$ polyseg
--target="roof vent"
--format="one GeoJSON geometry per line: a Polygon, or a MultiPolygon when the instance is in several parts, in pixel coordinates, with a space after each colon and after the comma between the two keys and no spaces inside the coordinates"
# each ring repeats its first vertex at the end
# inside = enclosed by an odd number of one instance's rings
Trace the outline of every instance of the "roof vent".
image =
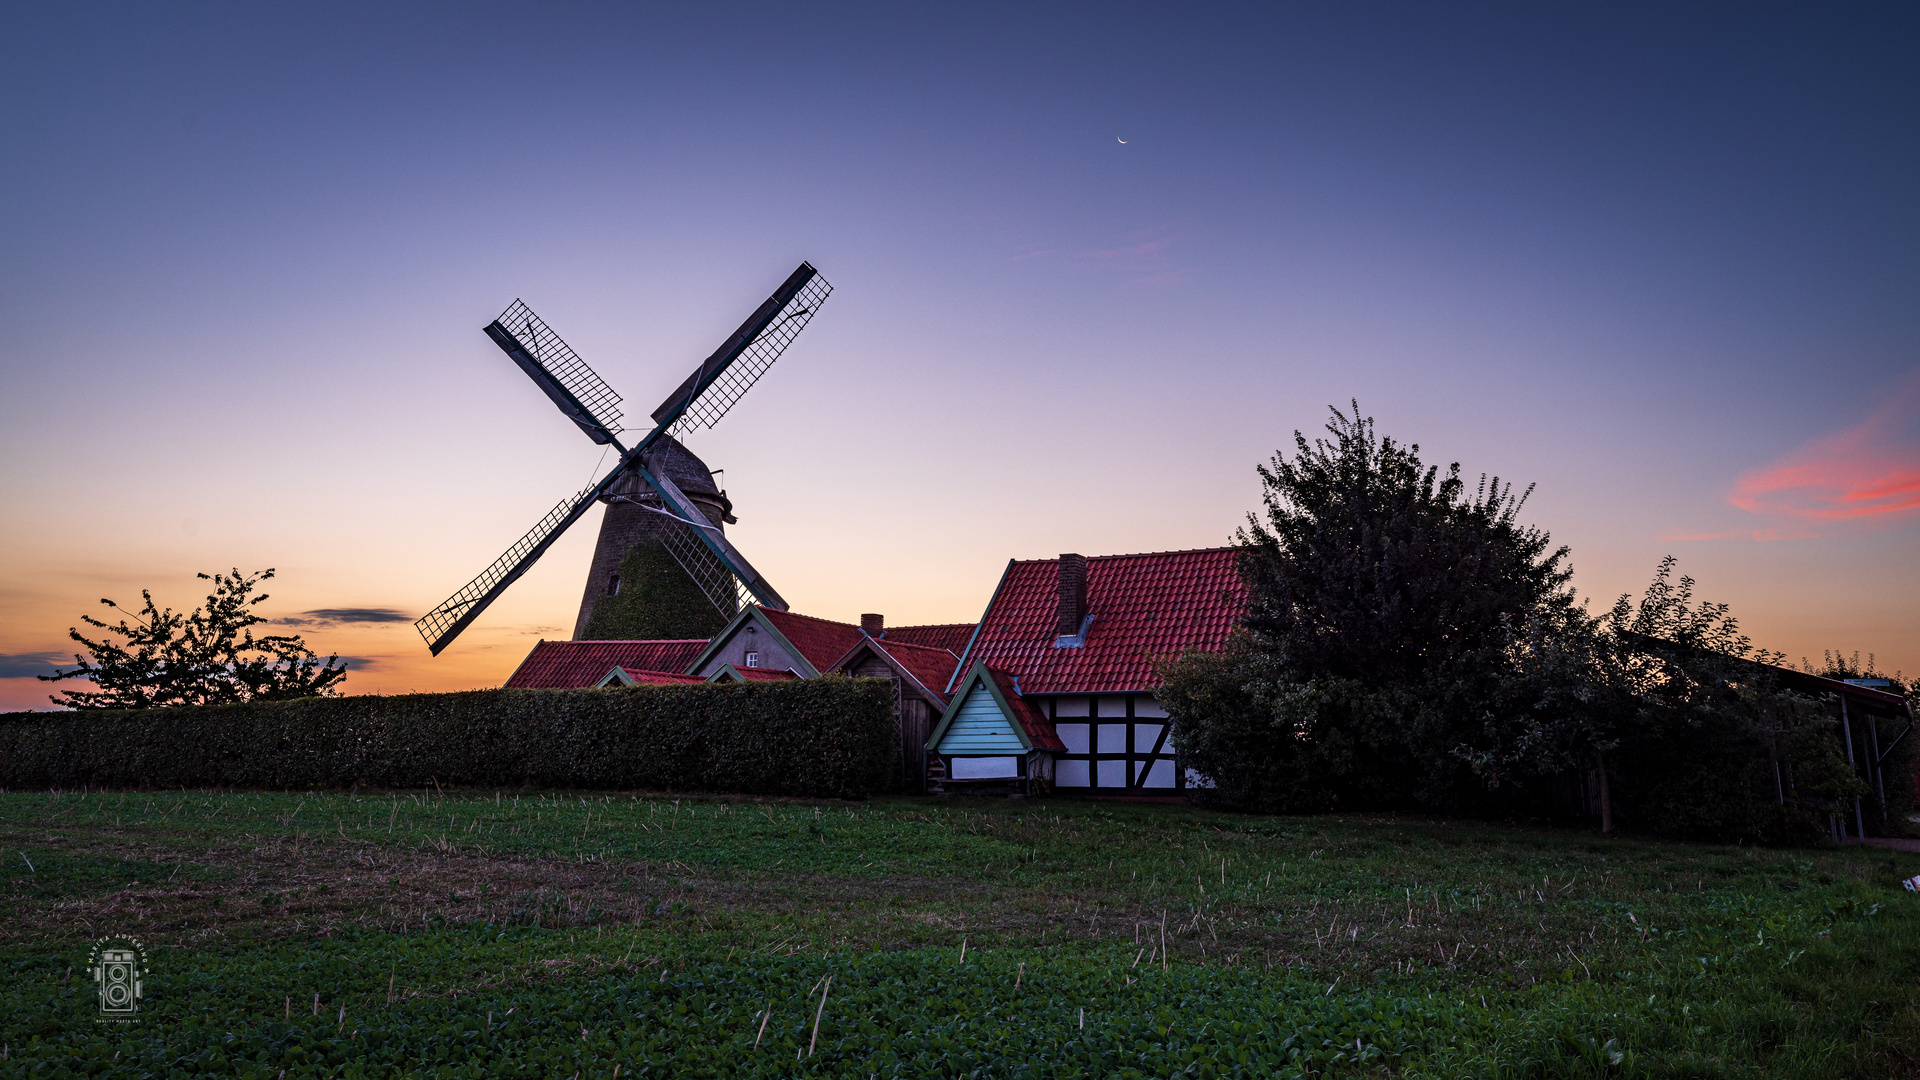
{"type": "Polygon", "coordinates": [[[877,638],[882,637],[885,631],[884,616],[880,614],[870,613],[863,613],[860,618],[860,629],[870,637],[877,638]]]}

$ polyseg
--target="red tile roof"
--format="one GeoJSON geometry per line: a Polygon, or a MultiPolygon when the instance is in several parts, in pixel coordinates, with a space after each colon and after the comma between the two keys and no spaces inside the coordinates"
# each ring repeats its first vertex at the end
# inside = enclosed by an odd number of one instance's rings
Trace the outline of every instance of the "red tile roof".
{"type": "MultiPolygon", "coordinates": [[[[868,639],[865,643],[883,652],[928,690],[943,707],[949,701],[945,689],[954,674],[959,662],[956,654],[948,649],[915,645],[893,640],[890,635],[881,640],[868,639]]],[[[841,666],[846,659],[844,655],[835,667],[841,666]]]]}
{"type": "MultiPolygon", "coordinates": [[[[833,663],[865,638],[858,626],[762,607],[758,607],[762,617],[791,643],[815,670],[823,672],[830,670],[833,663]]],[[[689,655],[687,662],[691,664],[693,657],[689,655]]]]}
{"type": "Polygon", "coordinates": [[[666,685],[696,683],[701,683],[705,681],[702,677],[674,672],[651,671],[622,667],[621,669],[636,685],[666,685]]]}
{"type": "Polygon", "coordinates": [[[1013,710],[1015,717],[1022,725],[1035,749],[1064,751],[1067,747],[1058,736],[1051,722],[1047,720],[1037,707],[1017,694],[1011,674],[988,665],[987,671],[1013,710]]]}
{"type": "Polygon", "coordinates": [[[963,660],[966,669],[979,660],[1017,676],[1025,694],[1141,691],[1154,686],[1153,662],[1191,649],[1218,650],[1224,646],[1245,605],[1245,588],[1237,571],[1238,548],[1210,549],[1088,558],[1088,606],[1095,619],[1085,644],[1078,648],[1054,648],[1058,598],[1058,560],[1012,561],[982,620],[979,633],[963,660]]]}
{"type": "Polygon", "coordinates": [[[949,650],[957,656],[964,651],[976,627],[975,623],[958,623],[892,627],[885,628],[881,636],[888,643],[898,642],[949,650]]]}
{"type": "Polygon", "coordinates": [[[570,688],[593,687],[615,666],[646,671],[677,671],[687,667],[708,643],[705,639],[606,641],[540,641],[504,685],[508,688],[570,688]]]}

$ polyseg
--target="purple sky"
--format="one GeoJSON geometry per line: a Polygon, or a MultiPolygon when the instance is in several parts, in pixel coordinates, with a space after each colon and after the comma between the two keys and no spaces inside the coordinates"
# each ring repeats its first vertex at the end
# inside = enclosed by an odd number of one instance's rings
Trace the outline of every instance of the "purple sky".
{"type": "Polygon", "coordinates": [[[594,478],[599,455],[479,333],[516,296],[527,301],[644,415],[804,257],[838,290],[809,331],[725,423],[690,444],[725,476],[742,520],[731,535],[799,611],[842,619],[881,610],[892,623],[975,619],[1007,558],[1216,546],[1258,502],[1254,465],[1349,399],[1434,460],[1539,486],[1524,515],[1572,546],[1581,591],[1609,603],[1673,552],[1707,598],[1730,601],[1757,643],[1798,657],[1855,648],[1920,675],[1920,275],[1915,8],[1341,6],[1260,13],[1181,6],[769,8],[369,6],[363,10],[16,6],[4,16],[10,63],[0,74],[0,310],[11,339],[0,374],[0,708],[44,706],[47,687],[26,679],[101,596],[196,604],[195,571],[278,566],[272,612],[306,622],[310,644],[363,658],[352,691],[497,685],[536,639],[569,633],[598,512],[437,660],[404,621],[366,621],[358,609],[418,615],[470,578],[558,500],[594,478]]]}

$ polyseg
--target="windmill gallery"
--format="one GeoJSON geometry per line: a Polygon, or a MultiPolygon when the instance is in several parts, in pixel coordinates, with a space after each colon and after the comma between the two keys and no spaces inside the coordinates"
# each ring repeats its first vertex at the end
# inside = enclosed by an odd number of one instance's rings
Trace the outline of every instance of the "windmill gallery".
{"type": "Polygon", "coordinates": [[[797,614],[724,535],[734,508],[709,468],[680,442],[686,432],[717,424],[783,353],[831,294],[831,286],[805,262],[651,413],[652,428],[630,448],[622,444],[620,398],[559,336],[518,300],[484,331],[592,441],[619,451],[620,459],[600,481],[561,503],[475,578],[415,623],[433,654],[439,654],[596,502],[607,505],[571,640],[539,642],[505,684],[524,689],[802,679],[838,674],[886,678],[893,684],[898,785],[907,790],[1039,792],[1056,788],[1174,797],[1202,779],[1181,766],[1153,688],[1155,660],[1184,652],[1222,648],[1245,600],[1232,548],[1010,561],[978,623],[891,627],[876,613],[855,625],[797,614]]]}

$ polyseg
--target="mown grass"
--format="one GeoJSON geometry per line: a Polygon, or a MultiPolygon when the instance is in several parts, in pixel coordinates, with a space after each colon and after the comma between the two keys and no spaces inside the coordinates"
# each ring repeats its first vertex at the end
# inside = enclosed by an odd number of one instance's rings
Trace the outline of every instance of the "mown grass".
{"type": "Polygon", "coordinates": [[[0,795],[6,919],[0,926],[0,1071],[113,1075],[568,1075],[835,1076],[1389,1075],[1404,1076],[1898,1076],[1920,1069],[1920,899],[1897,884],[1920,869],[1920,855],[1861,849],[1775,850],[1602,838],[1582,829],[1370,817],[1259,818],[1164,806],[1071,801],[884,800],[861,804],[648,797],[634,794],[416,791],[377,793],[21,793],[0,795]],[[149,948],[148,1004],[136,1025],[99,1024],[82,967],[93,939],[131,933],[149,948]]]}

